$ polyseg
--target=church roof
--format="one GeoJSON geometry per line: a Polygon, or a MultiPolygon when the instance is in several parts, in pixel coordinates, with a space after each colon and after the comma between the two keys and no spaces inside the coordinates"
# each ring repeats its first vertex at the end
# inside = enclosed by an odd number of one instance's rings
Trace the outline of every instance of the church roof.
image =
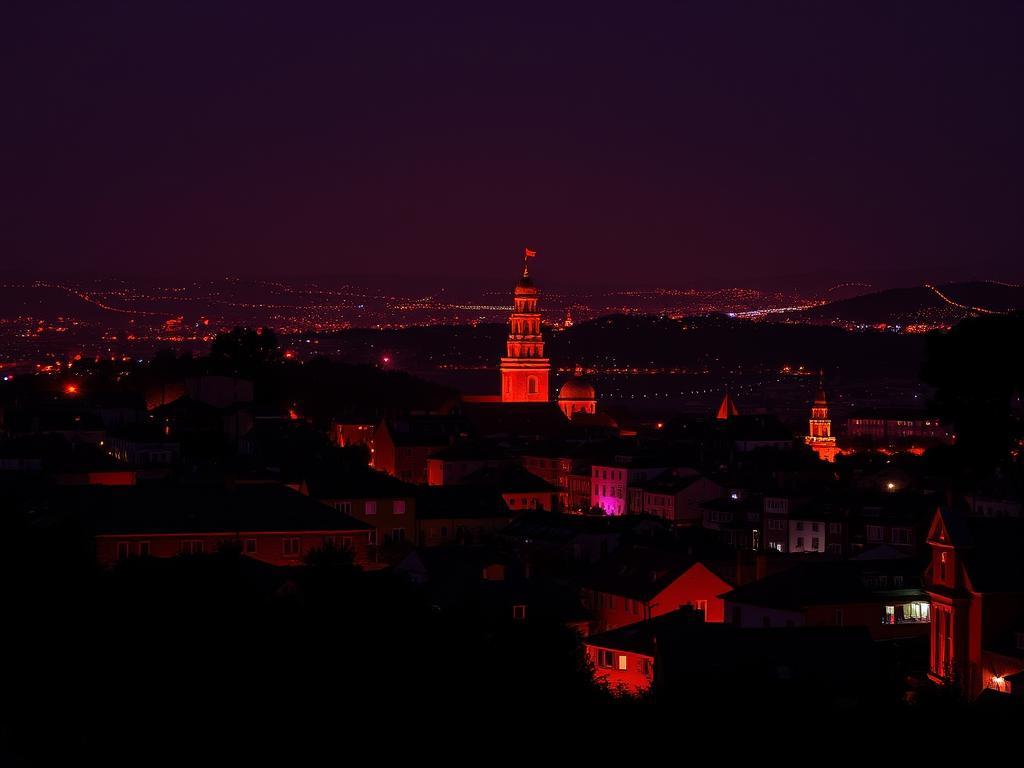
{"type": "Polygon", "coordinates": [[[572,377],[565,382],[560,389],[558,396],[560,400],[591,400],[596,399],[596,393],[594,388],[591,384],[581,377],[572,377]]]}
{"type": "Polygon", "coordinates": [[[730,393],[727,391],[717,411],[716,418],[724,420],[735,416],[739,416],[740,413],[733,400],[730,393]]]}
{"type": "Polygon", "coordinates": [[[827,402],[824,384],[823,372],[821,372],[819,376],[819,381],[817,393],[815,400],[814,405],[818,407],[823,407],[827,406],[827,402]]]}

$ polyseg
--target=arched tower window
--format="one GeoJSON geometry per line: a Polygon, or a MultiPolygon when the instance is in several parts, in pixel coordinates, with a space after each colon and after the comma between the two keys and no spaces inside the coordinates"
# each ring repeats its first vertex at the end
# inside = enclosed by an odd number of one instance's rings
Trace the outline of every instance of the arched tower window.
{"type": "Polygon", "coordinates": [[[534,395],[538,393],[538,379],[534,376],[529,376],[527,382],[527,388],[528,394],[534,395]]]}

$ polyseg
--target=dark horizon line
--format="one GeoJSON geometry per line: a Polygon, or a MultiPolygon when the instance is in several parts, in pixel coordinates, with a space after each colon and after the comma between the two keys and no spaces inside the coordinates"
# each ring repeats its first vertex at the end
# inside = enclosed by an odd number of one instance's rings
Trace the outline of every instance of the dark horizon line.
{"type": "MultiPolygon", "coordinates": [[[[537,281],[564,292],[570,289],[573,282],[580,291],[637,290],[641,291],[678,290],[709,291],[731,289],[749,289],[767,291],[823,290],[847,283],[862,283],[867,292],[919,287],[929,284],[947,284],[983,282],[1007,284],[1012,287],[1024,287],[1024,273],[993,276],[954,276],[946,275],[910,277],[909,273],[917,270],[904,269],[863,272],[859,274],[824,271],[786,274],[772,277],[759,276],[740,281],[727,282],[724,278],[698,280],[687,283],[663,280],[659,282],[618,280],[613,283],[607,280],[581,281],[576,277],[570,280],[554,275],[546,279],[542,269],[535,269],[537,281]]],[[[377,283],[390,280],[432,284],[445,283],[460,289],[479,287],[488,290],[499,290],[507,282],[514,282],[518,270],[510,270],[510,276],[489,273],[475,277],[450,272],[421,270],[415,271],[278,273],[192,274],[186,277],[168,272],[131,272],[104,270],[63,270],[12,268],[0,268],[0,280],[51,280],[55,279],[100,280],[147,283],[158,282],[189,284],[200,282],[236,281],[253,283],[280,282],[295,284],[320,281],[339,283],[377,283]]]]}

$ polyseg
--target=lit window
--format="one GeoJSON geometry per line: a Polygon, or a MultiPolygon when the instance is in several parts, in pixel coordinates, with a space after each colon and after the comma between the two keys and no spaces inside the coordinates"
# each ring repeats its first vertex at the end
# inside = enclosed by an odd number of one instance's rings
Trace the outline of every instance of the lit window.
{"type": "Polygon", "coordinates": [[[526,613],[527,605],[513,605],[513,619],[517,621],[522,621],[526,619],[526,613]]]}
{"type": "Polygon", "coordinates": [[[406,502],[403,500],[395,500],[393,503],[393,515],[404,515],[406,511],[406,502]]]}
{"type": "Polygon", "coordinates": [[[377,515],[377,501],[366,501],[365,504],[364,511],[365,515],[377,515]]]}
{"type": "Polygon", "coordinates": [[[619,655],[617,661],[617,667],[619,671],[626,671],[628,667],[628,661],[626,655],[619,655]]]}

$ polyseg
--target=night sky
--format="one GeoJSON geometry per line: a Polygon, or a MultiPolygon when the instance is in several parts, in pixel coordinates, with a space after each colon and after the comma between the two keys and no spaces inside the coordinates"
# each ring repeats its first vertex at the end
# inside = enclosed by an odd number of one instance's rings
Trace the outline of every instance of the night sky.
{"type": "Polygon", "coordinates": [[[416,274],[503,276],[514,272],[523,246],[539,250],[536,272],[559,282],[694,285],[778,283],[810,274],[896,284],[971,277],[1024,278],[1024,2],[691,0],[636,2],[288,2],[207,0],[54,2],[13,0],[0,13],[0,270],[85,270],[174,276],[416,274]]]}

